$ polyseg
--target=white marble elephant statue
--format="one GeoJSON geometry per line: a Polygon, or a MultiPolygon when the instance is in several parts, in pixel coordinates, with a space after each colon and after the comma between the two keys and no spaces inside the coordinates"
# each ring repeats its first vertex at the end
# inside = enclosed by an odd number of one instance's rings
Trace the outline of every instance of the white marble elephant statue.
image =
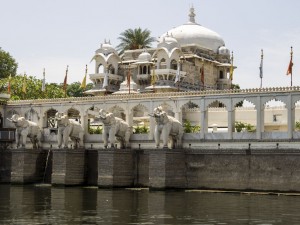
{"type": "Polygon", "coordinates": [[[69,118],[68,116],[63,113],[56,112],[55,119],[57,121],[58,131],[57,139],[58,143],[58,148],[61,148],[63,144],[63,148],[68,148],[69,137],[72,140],[73,144],[73,148],[75,149],[84,147],[84,132],[83,128],[80,123],[74,120],[70,119],[69,118]]]}
{"type": "Polygon", "coordinates": [[[24,117],[20,117],[19,115],[15,114],[11,116],[13,117],[11,118],[7,118],[10,122],[14,123],[15,127],[16,127],[15,138],[17,148],[21,148],[19,147],[25,148],[26,146],[26,141],[27,137],[29,137],[33,146],[34,150],[42,146],[41,144],[42,132],[39,126],[34,122],[26,120],[24,117]]]}
{"type": "Polygon", "coordinates": [[[123,120],[119,118],[114,116],[113,113],[106,112],[105,110],[101,109],[100,108],[99,115],[97,116],[103,124],[103,132],[102,132],[104,144],[104,148],[108,148],[108,143],[110,143],[112,149],[113,148],[115,147],[115,140],[117,139],[120,143],[120,148],[122,149],[126,148],[130,148],[130,144],[129,140],[132,133],[132,128],[123,120]]]}
{"type": "Polygon", "coordinates": [[[168,114],[164,111],[163,111],[161,106],[155,108],[153,114],[149,114],[155,118],[156,123],[154,135],[155,138],[156,148],[159,148],[161,138],[163,143],[163,148],[168,148],[168,140],[170,136],[171,138],[171,147],[172,149],[176,147],[178,148],[182,147],[183,126],[182,125],[178,120],[173,117],[166,115],[168,114]]]}

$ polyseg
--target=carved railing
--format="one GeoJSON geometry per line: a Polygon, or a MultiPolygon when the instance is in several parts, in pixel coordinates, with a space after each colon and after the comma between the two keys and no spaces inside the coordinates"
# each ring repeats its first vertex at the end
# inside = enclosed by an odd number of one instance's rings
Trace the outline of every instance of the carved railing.
{"type": "Polygon", "coordinates": [[[23,100],[8,101],[8,105],[18,104],[43,103],[68,102],[72,101],[73,102],[80,101],[78,102],[87,101],[100,101],[100,102],[112,100],[118,100],[122,99],[122,100],[145,99],[159,99],[167,97],[186,97],[190,96],[191,97],[196,96],[200,97],[211,96],[220,96],[227,95],[229,96],[234,95],[257,94],[283,93],[298,92],[300,91],[299,85],[294,87],[279,87],[265,88],[243,89],[214,90],[193,91],[185,92],[171,92],[149,93],[127,94],[119,94],[102,96],[88,97],[75,97],[65,98],[45,99],[23,100]]]}

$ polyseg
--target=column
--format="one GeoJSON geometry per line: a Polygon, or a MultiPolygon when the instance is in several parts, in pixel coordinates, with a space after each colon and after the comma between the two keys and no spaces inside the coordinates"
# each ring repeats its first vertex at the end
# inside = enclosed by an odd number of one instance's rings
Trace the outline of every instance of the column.
{"type": "Polygon", "coordinates": [[[287,111],[288,127],[288,138],[291,139],[293,138],[293,134],[295,123],[295,106],[292,101],[292,97],[291,94],[290,94],[287,99],[287,103],[286,105],[287,111]]]}
{"type": "Polygon", "coordinates": [[[201,139],[205,139],[205,133],[207,132],[208,128],[208,114],[207,116],[208,111],[206,107],[205,106],[205,101],[206,100],[202,99],[200,101],[200,109],[201,111],[200,118],[201,116],[200,120],[201,124],[200,123],[201,128],[200,137],[201,139]]]}
{"type": "Polygon", "coordinates": [[[256,106],[257,112],[256,133],[256,137],[257,139],[261,139],[262,135],[262,132],[264,132],[264,108],[261,103],[261,99],[259,95],[257,98],[257,102],[256,106]]]}
{"type": "Polygon", "coordinates": [[[228,138],[231,139],[233,138],[233,134],[235,127],[235,108],[232,102],[232,98],[228,107],[228,138]]]}
{"type": "MultiPolygon", "coordinates": [[[[155,123],[154,118],[150,116],[149,120],[150,126],[149,136],[149,140],[153,140],[154,139],[154,135],[155,123]]],[[[153,113],[153,99],[150,103],[149,113],[151,113],[149,114],[153,113]]]]}

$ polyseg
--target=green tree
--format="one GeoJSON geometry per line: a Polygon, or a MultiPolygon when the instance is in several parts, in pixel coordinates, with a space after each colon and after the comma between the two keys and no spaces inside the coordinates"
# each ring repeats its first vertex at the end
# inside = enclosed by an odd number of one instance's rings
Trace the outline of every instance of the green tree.
{"type": "Polygon", "coordinates": [[[10,76],[15,76],[16,74],[17,69],[18,65],[13,57],[7,52],[6,52],[0,48],[0,78],[6,78],[10,76]]]}
{"type": "MultiPolygon", "coordinates": [[[[23,75],[19,75],[12,77],[10,81],[11,97],[12,100],[38,99],[51,98],[60,98],[64,97],[64,93],[61,86],[55,83],[47,84],[44,92],[41,91],[42,87],[42,80],[36,78],[32,76],[27,76],[26,79],[26,90],[25,94],[23,91],[24,77],[23,75]]],[[[0,79],[0,92],[8,92],[8,88],[9,78],[3,78],[5,79],[0,79]]]]}
{"type": "Polygon", "coordinates": [[[117,46],[117,50],[120,51],[120,55],[121,54],[126,50],[131,50],[138,49],[149,48],[151,47],[151,43],[155,41],[155,37],[151,37],[151,32],[147,29],[143,30],[140,28],[136,28],[134,29],[128,29],[121,33],[119,38],[118,39],[120,40],[120,44],[117,46]]]}
{"type": "Polygon", "coordinates": [[[85,90],[84,90],[81,88],[80,87],[81,83],[79,82],[73,82],[75,83],[68,84],[67,89],[67,96],[70,97],[80,97],[84,96],[84,93],[82,92],[92,89],[93,85],[92,83],[88,83],[85,90]]]}

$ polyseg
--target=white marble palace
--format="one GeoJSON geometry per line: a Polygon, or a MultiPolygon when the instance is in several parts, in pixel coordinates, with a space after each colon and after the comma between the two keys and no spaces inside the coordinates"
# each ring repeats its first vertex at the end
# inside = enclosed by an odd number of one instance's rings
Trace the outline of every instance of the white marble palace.
{"type": "MultiPolygon", "coordinates": [[[[0,110],[4,118],[11,118],[13,114],[17,114],[29,120],[37,123],[43,129],[44,145],[56,145],[57,128],[55,122],[55,114],[62,111],[71,118],[80,122],[84,130],[84,140],[87,147],[93,145],[102,147],[101,137],[90,133],[91,126],[101,126],[99,122],[90,115],[89,111],[103,109],[126,121],[131,127],[146,126],[150,128],[149,133],[141,137],[131,136],[132,146],[136,147],[141,144],[150,148],[155,146],[153,137],[155,122],[149,115],[156,107],[161,106],[168,114],[173,116],[181,122],[190,121],[192,125],[199,125],[201,128],[200,132],[189,135],[183,134],[183,146],[199,146],[209,140],[252,140],[256,141],[267,140],[299,140],[300,134],[295,125],[300,119],[300,87],[250,89],[244,90],[231,89],[231,80],[229,75],[232,64],[230,52],[221,36],[215,32],[196,23],[194,9],[190,8],[188,22],[172,29],[161,35],[156,48],[137,50],[129,50],[120,56],[109,42],[105,41],[95,53],[92,59],[95,61],[95,73],[89,76],[96,87],[86,92],[87,96],[79,98],[27,100],[21,101],[8,101],[0,110]],[[251,124],[254,128],[252,132],[237,132],[235,128],[235,122],[241,122],[251,124]],[[251,108],[238,107],[238,104],[244,101],[252,103],[251,108]],[[281,107],[270,107],[269,101],[281,102],[281,107]],[[130,73],[130,81],[126,80],[130,73]]],[[[10,121],[3,119],[3,127],[15,127],[10,121]]]]}
{"type": "Polygon", "coordinates": [[[95,62],[95,74],[90,74],[90,78],[96,86],[85,94],[95,95],[96,96],[111,93],[115,94],[120,93],[129,93],[129,88],[131,93],[182,91],[207,90],[216,89],[220,90],[229,89],[231,84],[229,77],[229,73],[231,62],[230,51],[225,46],[225,42],[219,34],[199,24],[195,20],[194,8],[191,7],[188,22],[172,29],[161,35],[158,41],[156,48],[133,50],[127,50],[124,54],[120,55],[109,42],[105,42],[97,49],[93,58],[95,62]],[[127,82],[128,72],[131,76],[130,83],[130,88],[127,82]],[[105,76],[109,79],[105,83],[105,76]]]}

